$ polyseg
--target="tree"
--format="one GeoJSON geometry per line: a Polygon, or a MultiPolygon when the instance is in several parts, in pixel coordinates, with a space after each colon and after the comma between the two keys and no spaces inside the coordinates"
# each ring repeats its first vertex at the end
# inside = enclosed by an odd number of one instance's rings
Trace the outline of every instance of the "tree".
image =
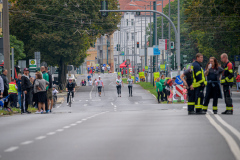
{"type": "MultiPolygon", "coordinates": [[[[10,35],[10,48],[12,48],[13,46],[14,50],[14,59],[15,63],[19,61],[18,60],[24,59],[26,56],[24,52],[24,43],[16,38],[16,36],[10,35]]],[[[2,35],[0,36],[1,38],[2,36],[2,35]]]]}
{"type": "MultiPolygon", "coordinates": [[[[59,68],[59,82],[64,83],[66,82],[67,65],[69,64],[79,66],[83,63],[86,56],[86,52],[92,43],[94,43],[97,37],[102,34],[110,34],[117,29],[117,25],[120,20],[120,16],[110,12],[108,17],[101,17],[100,10],[100,0],[86,0],[82,1],[76,0],[40,0],[36,1],[22,0],[16,2],[10,11],[10,29],[11,33],[23,41],[25,45],[26,54],[28,59],[33,57],[33,53],[36,51],[41,51],[41,59],[51,65],[57,65],[59,68]]],[[[116,0],[109,0],[108,3],[109,9],[117,9],[118,4],[116,0]]]]}

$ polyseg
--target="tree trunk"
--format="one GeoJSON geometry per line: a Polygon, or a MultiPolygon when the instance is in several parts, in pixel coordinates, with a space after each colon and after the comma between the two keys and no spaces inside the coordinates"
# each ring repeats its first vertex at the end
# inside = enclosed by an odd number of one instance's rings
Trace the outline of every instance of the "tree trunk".
{"type": "Polygon", "coordinates": [[[66,84],[66,79],[67,69],[67,65],[63,62],[62,57],[59,62],[59,68],[58,79],[60,90],[66,89],[65,88],[66,84]]]}

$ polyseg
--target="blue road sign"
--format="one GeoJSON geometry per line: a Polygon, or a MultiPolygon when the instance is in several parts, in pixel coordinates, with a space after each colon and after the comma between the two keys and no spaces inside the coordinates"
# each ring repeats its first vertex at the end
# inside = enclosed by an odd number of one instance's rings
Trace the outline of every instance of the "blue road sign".
{"type": "Polygon", "coordinates": [[[180,77],[180,75],[176,76],[176,78],[175,83],[179,84],[179,85],[183,83],[183,82],[180,77]]]}
{"type": "Polygon", "coordinates": [[[240,55],[235,55],[234,57],[234,61],[240,61],[240,55]]]}
{"type": "Polygon", "coordinates": [[[160,55],[160,49],[159,51],[158,47],[154,47],[156,48],[153,48],[154,55],[160,55]]]}
{"type": "Polygon", "coordinates": [[[103,67],[106,67],[106,64],[103,64],[103,67]]]}

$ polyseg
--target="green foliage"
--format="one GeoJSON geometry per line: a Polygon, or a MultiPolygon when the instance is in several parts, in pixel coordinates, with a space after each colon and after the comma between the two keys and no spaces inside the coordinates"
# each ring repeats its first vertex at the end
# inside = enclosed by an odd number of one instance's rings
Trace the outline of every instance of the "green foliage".
{"type": "MultiPolygon", "coordinates": [[[[24,43],[16,38],[16,36],[10,35],[10,48],[12,48],[13,46],[14,50],[14,59],[15,63],[19,61],[18,60],[24,59],[26,56],[24,52],[24,43]]],[[[2,36],[2,35],[0,36],[1,38],[2,36]]]]}
{"type": "MultiPolygon", "coordinates": [[[[66,67],[69,64],[77,66],[81,65],[86,57],[86,52],[90,45],[95,42],[97,37],[102,34],[111,34],[117,29],[117,25],[120,20],[120,16],[110,12],[108,17],[101,17],[100,11],[100,0],[86,0],[82,1],[76,0],[67,1],[63,0],[36,0],[32,1],[26,0],[22,0],[16,2],[10,11],[10,28],[11,34],[16,36],[16,37],[24,42],[27,59],[33,58],[35,51],[41,51],[41,60],[46,62],[50,65],[55,66],[55,65],[59,66],[60,82],[64,83],[67,70],[66,67]]],[[[109,0],[109,9],[117,9],[118,4],[116,0],[109,0]]]]}

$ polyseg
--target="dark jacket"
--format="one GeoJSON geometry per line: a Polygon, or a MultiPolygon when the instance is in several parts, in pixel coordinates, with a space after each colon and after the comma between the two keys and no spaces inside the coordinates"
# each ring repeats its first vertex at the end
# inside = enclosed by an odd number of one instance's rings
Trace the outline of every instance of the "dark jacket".
{"type": "Polygon", "coordinates": [[[25,76],[27,75],[22,75],[21,81],[21,85],[22,91],[29,91],[32,86],[32,82],[31,84],[29,77],[25,76]]]}
{"type": "Polygon", "coordinates": [[[193,87],[196,88],[201,86],[206,85],[205,77],[204,74],[201,64],[199,62],[195,61],[196,62],[193,62],[191,67],[193,74],[192,72],[193,76],[193,87]]]}
{"type": "Polygon", "coordinates": [[[4,90],[7,90],[8,92],[9,88],[9,82],[7,77],[3,74],[1,76],[3,80],[4,86],[4,90]]]}
{"type": "Polygon", "coordinates": [[[52,88],[52,82],[53,84],[52,79],[52,74],[48,72],[47,72],[49,76],[49,86],[48,84],[49,88],[52,88]]]}
{"type": "Polygon", "coordinates": [[[235,80],[233,80],[234,76],[233,69],[234,68],[232,63],[231,62],[227,62],[224,66],[224,70],[221,82],[222,85],[228,85],[232,86],[233,85],[233,81],[235,80]]]}

